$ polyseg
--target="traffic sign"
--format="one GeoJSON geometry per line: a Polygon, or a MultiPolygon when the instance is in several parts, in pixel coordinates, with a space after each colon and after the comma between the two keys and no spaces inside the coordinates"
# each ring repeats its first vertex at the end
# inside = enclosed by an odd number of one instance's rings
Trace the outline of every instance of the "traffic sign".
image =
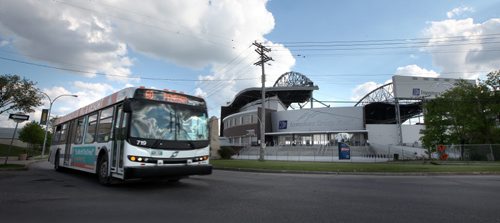
{"type": "Polygon", "coordinates": [[[9,119],[13,119],[14,121],[18,123],[23,122],[29,120],[29,115],[19,114],[10,114],[9,117],[9,119]]]}

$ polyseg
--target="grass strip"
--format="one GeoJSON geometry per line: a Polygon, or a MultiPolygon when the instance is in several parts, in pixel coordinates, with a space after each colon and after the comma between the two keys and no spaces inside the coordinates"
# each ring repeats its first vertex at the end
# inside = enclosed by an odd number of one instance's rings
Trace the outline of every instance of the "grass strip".
{"type": "Polygon", "coordinates": [[[19,164],[0,164],[0,170],[10,170],[21,169],[25,169],[25,165],[19,164]]]}
{"type": "Polygon", "coordinates": [[[36,156],[41,154],[41,149],[39,150],[28,149],[26,148],[15,146],[14,145],[10,148],[10,152],[9,149],[9,145],[4,144],[0,144],[0,157],[5,156],[17,156],[20,154],[27,154],[31,156],[36,156]]]}
{"type": "Polygon", "coordinates": [[[448,173],[491,173],[500,174],[500,162],[493,162],[455,163],[443,163],[439,165],[428,163],[422,162],[424,161],[403,163],[404,162],[392,163],[351,163],[329,162],[310,162],[276,161],[237,160],[211,160],[212,165],[216,168],[224,168],[258,170],[283,171],[302,171],[325,172],[378,172],[401,173],[441,173],[439,172],[448,173]]]}

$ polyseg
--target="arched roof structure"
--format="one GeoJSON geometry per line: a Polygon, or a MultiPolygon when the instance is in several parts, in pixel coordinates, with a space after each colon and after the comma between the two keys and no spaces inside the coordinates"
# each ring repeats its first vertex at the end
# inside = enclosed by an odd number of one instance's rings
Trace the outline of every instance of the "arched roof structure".
{"type": "Polygon", "coordinates": [[[308,78],[304,75],[300,73],[291,71],[283,74],[277,79],[273,86],[276,87],[293,87],[300,86],[304,87],[306,86],[313,87],[314,83],[308,78]]]}
{"type": "MultiPolygon", "coordinates": [[[[312,98],[312,92],[319,89],[311,80],[304,75],[297,72],[287,72],[280,76],[272,87],[265,87],[265,97],[267,98],[276,96],[283,104],[287,108],[293,103],[304,103],[312,98]]],[[[225,106],[221,106],[221,120],[228,116],[239,112],[246,105],[250,103],[261,99],[261,88],[257,87],[248,88],[241,91],[236,94],[232,102],[230,102],[225,106]]],[[[222,123],[221,125],[221,131],[223,128],[222,123]]]]}
{"type": "MultiPolygon", "coordinates": [[[[393,83],[387,83],[373,90],[367,94],[356,103],[355,106],[364,106],[365,120],[365,124],[396,124],[396,109],[394,93],[393,88],[393,83]]],[[[412,101],[405,103],[399,103],[401,122],[405,122],[406,120],[411,118],[418,114],[422,113],[422,103],[419,101],[412,101]]]]}

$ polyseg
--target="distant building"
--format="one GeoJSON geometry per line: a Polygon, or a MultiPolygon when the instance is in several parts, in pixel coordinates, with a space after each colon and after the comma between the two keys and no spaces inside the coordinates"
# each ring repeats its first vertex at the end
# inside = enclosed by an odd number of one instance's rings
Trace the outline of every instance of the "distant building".
{"type": "MultiPolygon", "coordinates": [[[[9,145],[10,145],[12,137],[13,134],[15,129],[13,128],[0,128],[0,144],[9,145]]],[[[15,146],[27,148],[28,146],[28,144],[23,142],[18,139],[19,131],[20,129],[18,128],[16,133],[14,137],[13,145],[15,146]]]]}
{"type": "MultiPolygon", "coordinates": [[[[422,100],[431,99],[443,92],[453,87],[457,79],[431,78],[422,77],[394,76],[393,82],[379,87],[368,94],[352,107],[330,107],[326,105],[320,108],[312,108],[313,101],[321,103],[313,98],[313,91],[320,89],[308,77],[296,72],[289,72],[282,75],[272,87],[266,87],[265,101],[266,115],[265,141],[268,146],[305,145],[334,145],[341,141],[346,141],[355,146],[362,146],[369,145],[376,150],[384,150],[389,145],[399,145],[420,146],[420,130],[424,128],[423,119],[419,122],[414,121],[413,125],[401,125],[409,120],[422,115],[422,100]]],[[[247,146],[258,145],[260,141],[261,88],[248,88],[239,92],[230,103],[221,107],[221,113],[220,134],[232,143],[247,146]]]]}

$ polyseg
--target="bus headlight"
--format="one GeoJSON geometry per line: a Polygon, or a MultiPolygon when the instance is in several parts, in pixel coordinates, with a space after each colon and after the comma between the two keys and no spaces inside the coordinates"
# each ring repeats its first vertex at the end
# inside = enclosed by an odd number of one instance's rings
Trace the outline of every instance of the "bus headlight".
{"type": "Polygon", "coordinates": [[[209,156],[203,156],[199,157],[195,157],[194,160],[195,162],[199,162],[204,161],[209,159],[209,156]]]}

